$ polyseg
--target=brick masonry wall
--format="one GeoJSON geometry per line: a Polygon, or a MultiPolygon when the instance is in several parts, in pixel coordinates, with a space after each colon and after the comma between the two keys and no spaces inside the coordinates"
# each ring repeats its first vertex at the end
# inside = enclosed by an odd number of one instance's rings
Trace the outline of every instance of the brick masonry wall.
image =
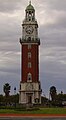
{"type": "Polygon", "coordinates": [[[22,59],[21,57],[22,61],[22,66],[21,64],[22,69],[21,72],[22,70],[21,75],[21,79],[22,77],[21,81],[23,82],[27,82],[27,77],[28,73],[31,73],[32,75],[32,82],[38,82],[39,80],[39,45],[37,44],[33,44],[31,45],[31,49],[28,49],[28,44],[23,44],[22,47],[22,59]],[[28,52],[31,52],[31,57],[29,60],[28,57],[28,52]],[[28,62],[31,62],[31,68],[28,68],[28,62]]]}

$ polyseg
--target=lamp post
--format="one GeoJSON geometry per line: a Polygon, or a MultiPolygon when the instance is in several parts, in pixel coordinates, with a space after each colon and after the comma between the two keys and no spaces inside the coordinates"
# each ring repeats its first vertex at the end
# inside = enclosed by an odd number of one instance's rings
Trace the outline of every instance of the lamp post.
{"type": "Polygon", "coordinates": [[[16,87],[14,87],[14,91],[15,103],[15,109],[16,107],[16,87]]]}

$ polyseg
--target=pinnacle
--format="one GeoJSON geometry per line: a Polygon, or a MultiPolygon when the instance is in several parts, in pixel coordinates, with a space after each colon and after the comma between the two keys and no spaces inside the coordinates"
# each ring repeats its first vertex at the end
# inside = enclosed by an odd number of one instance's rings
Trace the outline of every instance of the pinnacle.
{"type": "Polygon", "coordinates": [[[29,2],[30,6],[31,4],[31,0],[29,2]]]}

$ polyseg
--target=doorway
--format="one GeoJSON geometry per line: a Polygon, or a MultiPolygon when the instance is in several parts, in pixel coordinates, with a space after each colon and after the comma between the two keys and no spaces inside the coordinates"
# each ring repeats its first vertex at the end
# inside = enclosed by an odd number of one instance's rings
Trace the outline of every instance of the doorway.
{"type": "Polygon", "coordinates": [[[32,96],[30,95],[28,95],[28,104],[32,104],[32,96]]]}
{"type": "Polygon", "coordinates": [[[27,94],[27,102],[28,104],[32,104],[32,94],[27,94]]]}

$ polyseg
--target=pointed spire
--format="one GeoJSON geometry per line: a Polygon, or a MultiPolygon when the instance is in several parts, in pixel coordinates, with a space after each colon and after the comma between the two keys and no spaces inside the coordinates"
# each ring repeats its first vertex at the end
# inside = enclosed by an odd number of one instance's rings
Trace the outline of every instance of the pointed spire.
{"type": "Polygon", "coordinates": [[[31,4],[31,0],[29,2],[30,6],[31,4]]]}

